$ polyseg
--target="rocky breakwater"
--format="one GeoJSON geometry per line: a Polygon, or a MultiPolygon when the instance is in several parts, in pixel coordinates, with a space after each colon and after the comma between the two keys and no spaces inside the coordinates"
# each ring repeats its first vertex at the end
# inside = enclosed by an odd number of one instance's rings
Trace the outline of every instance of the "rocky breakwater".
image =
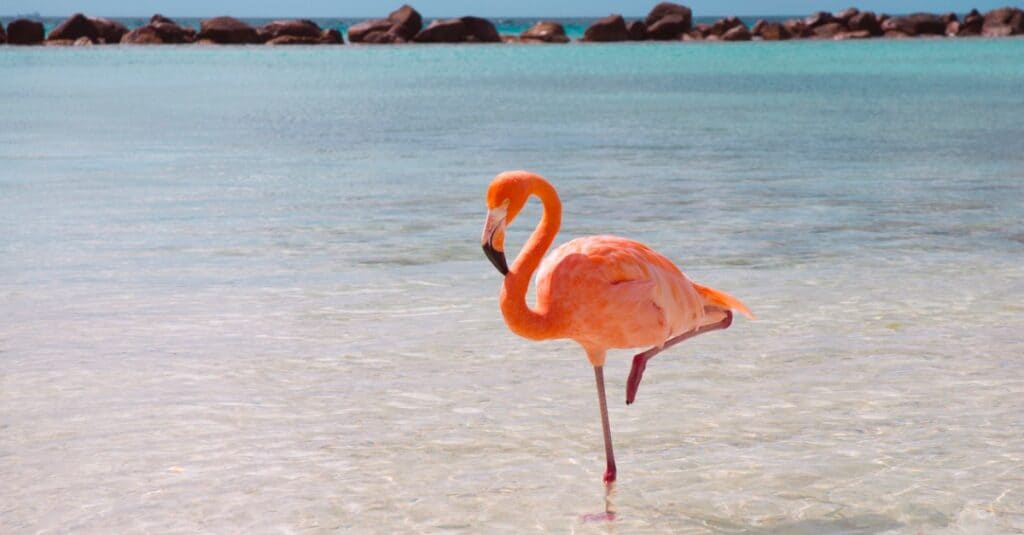
{"type": "Polygon", "coordinates": [[[969,37],[973,36],[998,37],[1024,35],[1024,10],[1014,7],[994,9],[983,15],[974,9],[960,21],[955,13],[936,14],[919,13],[897,16],[864,11],[852,7],[836,13],[818,12],[807,17],[782,21],[757,20],[751,28],[738,17],[725,17],[712,24],[692,24],[692,11],[686,6],[669,2],[663,2],[656,5],[643,20],[626,21],[621,15],[614,14],[594,21],[587,29],[582,40],[589,42],[632,41],[652,40],[663,41],[743,41],[758,40],[773,41],[795,39],[862,39],[878,37],[899,38],[922,37],[969,37]]]}

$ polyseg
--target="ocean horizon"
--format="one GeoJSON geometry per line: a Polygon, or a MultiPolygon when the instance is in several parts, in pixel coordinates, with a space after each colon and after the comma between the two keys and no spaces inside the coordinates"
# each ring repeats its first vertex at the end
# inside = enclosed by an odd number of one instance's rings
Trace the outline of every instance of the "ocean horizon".
{"type": "MultiPolygon", "coordinates": [[[[1024,524],[1024,38],[727,43],[705,46],[652,42],[579,46],[205,47],[0,47],[0,475],[0,531],[12,533],[586,531],[701,533],[1015,533],[1024,524]],[[510,333],[497,306],[502,279],[480,249],[487,187],[494,175],[511,168],[539,172],[557,188],[564,209],[556,246],[581,235],[614,234],[645,242],[678,264],[693,279],[741,298],[759,318],[679,344],[650,362],[636,404],[623,403],[632,350],[611,351],[605,369],[618,466],[614,523],[587,522],[605,507],[604,454],[592,369],[580,347],[569,341],[532,342],[510,333]]],[[[536,200],[510,225],[506,248],[510,263],[542,215],[536,200]]]]}

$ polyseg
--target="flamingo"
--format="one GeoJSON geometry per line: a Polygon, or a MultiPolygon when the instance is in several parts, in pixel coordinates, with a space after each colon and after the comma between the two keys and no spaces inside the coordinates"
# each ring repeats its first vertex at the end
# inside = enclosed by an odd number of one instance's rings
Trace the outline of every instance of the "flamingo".
{"type": "Polygon", "coordinates": [[[531,340],[572,339],[582,346],[594,370],[605,447],[606,469],[603,479],[609,491],[617,476],[605,391],[603,367],[608,349],[651,347],[634,356],[627,383],[626,404],[633,404],[648,361],[666,349],[697,335],[729,328],[735,310],[753,320],[753,315],[741,301],[727,293],[694,283],[669,260],[642,243],[624,238],[604,235],[578,238],[563,244],[541,261],[560,228],[562,208],[555,188],[541,176],[525,171],[509,171],[497,175],[488,187],[486,198],[488,211],[481,240],[485,255],[504,277],[500,298],[500,307],[507,326],[515,334],[531,340]],[[540,222],[511,266],[507,265],[504,250],[505,231],[531,196],[537,196],[543,204],[543,214],[540,222]],[[531,278],[536,270],[537,274],[536,307],[530,308],[525,298],[531,278]]]}

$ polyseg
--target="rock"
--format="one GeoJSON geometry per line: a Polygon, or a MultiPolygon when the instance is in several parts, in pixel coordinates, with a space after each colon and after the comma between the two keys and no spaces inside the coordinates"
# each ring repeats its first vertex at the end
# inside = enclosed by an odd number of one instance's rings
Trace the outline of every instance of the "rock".
{"type": "Polygon", "coordinates": [[[389,32],[373,32],[366,35],[363,39],[362,44],[369,44],[373,45],[380,44],[402,44],[408,42],[403,38],[393,34],[389,32]]]}
{"type": "Polygon", "coordinates": [[[493,23],[486,19],[473,16],[466,16],[459,19],[468,27],[470,35],[467,42],[493,43],[501,43],[500,35],[493,23]]]}
{"type": "Polygon", "coordinates": [[[804,19],[804,22],[807,27],[812,29],[822,25],[837,22],[831,13],[820,11],[811,15],[804,19]]]}
{"type": "Polygon", "coordinates": [[[283,36],[302,37],[319,41],[321,36],[322,30],[314,21],[303,19],[297,19],[295,20],[279,20],[273,21],[263,26],[263,28],[269,35],[267,42],[283,36]]]}
{"type": "Polygon", "coordinates": [[[588,42],[608,42],[625,41],[629,39],[629,35],[623,17],[617,14],[613,14],[595,21],[590,25],[585,32],[582,40],[588,42]]]}
{"type": "Polygon", "coordinates": [[[813,35],[813,30],[805,25],[807,24],[801,19],[789,19],[782,23],[783,27],[788,31],[793,38],[805,38],[813,35]]]}
{"type": "Polygon", "coordinates": [[[206,40],[221,44],[254,44],[259,42],[256,29],[232,17],[225,16],[202,20],[198,36],[199,40],[206,40]]]}
{"type": "Polygon", "coordinates": [[[856,31],[849,31],[837,33],[833,38],[835,40],[862,39],[866,39],[872,37],[872,35],[869,31],[865,30],[858,30],[856,31]]]}
{"type": "Polygon", "coordinates": [[[947,25],[951,22],[959,20],[956,14],[952,12],[949,12],[942,15],[942,19],[947,25]]]}
{"type": "Polygon", "coordinates": [[[898,31],[906,34],[910,36],[927,35],[944,35],[945,31],[946,25],[941,16],[928,13],[915,13],[910,15],[890,18],[881,24],[881,29],[886,32],[893,31],[898,31]]]}
{"type": "Polygon", "coordinates": [[[569,40],[565,33],[564,27],[559,22],[541,21],[523,32],[520,36],[523,40],[550,43],[568,43],[569,40]]]}
{"type": "Polygon", "coordinates": [[[6,43],[6,33],[2,24],[0,24],[0,44],[2,44],[6,43]]]}
{"type": "Polygon", "coordinates": [[[627,26],[627,31],[629,40],[634,41],[642,41],[647,39],[647,29],[646,25],[643,21],[638,20],[630,22],[627,26]]]}
{"type": "Polygon", "coordinates": [[[284,45],[318,45],[322,43],[320,36],[313,37],[302,35],[290,35],[286,34],[273,38],[266,42],[266,44],[271,46],[284,45]]]}
{"type": "Polygon", "coordinates": [[[422,28],[422,15],[409,5],[404,5],[389,14],[388,19],[392,24],[391,32],[395,35],[399,36],[406,40],[412,39],[422,28]]]}
{"type": "Polygon", "coordinates": [[[964,17],[957,35],[960,36],[980,36],[981,34],[984,22],[984,18],[976,9],[973,10],[964,17]]]}
{"type": "Polygon", "coordinates": [[[75,41],[68,39],[57,39],[53,40],[47,39],[44,44],[49,47],[65,47],[65,46],[69,47],[74,45],[75,41]]]}
{"type": "Polygon", "coordinates": [[[679,40],[684,32],[689,31],[689,21],[681,16],[676,14],[670,14],[660,18],[651,25],[647,27],[647,38],[655,40],[679,40]]]}
{"type": "Polygon", "coordinates": [[[89,19],[81,13],[76,13],[61,23],[50,32],[47,36],[47,41],[69,40],[73,42],[81,37],[87,37],[92,41],[99,39],[99,34],[95,24],[89,19]]]}
{"type": "Polygon", "coordinates": [[[757,31],[752,33],[759,36],[766,41],[772,41],[787,40],[791,38],[791,35],[787,28],[781,24],[776,22],[764,22],[757,31]]]}
{"type": "Polygon", "coordinates": [[[654,6],[647,16],[644,21],[645,26],[649,29],[660,20],[668,16],[677,16],[681,18],[684,28],[680,33],[688,32],[692,27],[692,10],[688,7],[682,5],[669,2],[663,2],[654,6]]]}
{"type": "Polygon", "coordinates": [[[815,27],[813,30],[815,39],[833,39],[836,35],[847,32],[847,28],[840,22],[831,22],[815,27]]]}
{"type": "Polygon", "coordinates": [[[701,38],[707,37],[711,32],[711,26],[704,23],[700,23],[695,26],[691,32],[692,33],[694,32],[699,33],[701,38]]]}
{"type": "Polygon", "coordinates": [[[1006,31],[1002,26],[1009,27],[1009,35],[1017,35],[1024,34],[1024,12],[1020,9],[1012,7],[1004,7],[997,9],[991,10],[984,15],[984,20],[982,30],[982,34],[986,36],[1004,36],[1006,31]]]}
{"type": "Polygon", "coordinates": [[[44,39],[44,27],[42,23],[26,19],[17,19],[8,23],[7,30],[7,43],[13,45],[33,45],[42,43],[44,39]]]}
{"type": "Polygon", "coordinates": [[[873,36],[878,36],[882,34],[881,26],[877,18],[873,12],[865,11],[855,15],[848,20],[847,26],[850,31],[867,31],[873,36]]]}
{"type": "Polygon", "coordinates": [[[683,41],[697,41],[704,40],[704,37],[702,33],[696,30],[692,30],[684,34],[681,39],[683,41]]]}
{"type": "Polygon", "coordinates": [[[149,26],[160,36],[164,43],[171,44],[178,44],[193,43],[196,39],[196,33],[194,29],[180,26],[172,21],[168,22],[159,21],[157,22],[151,22],[149,26]]]}
{"type": "Polygon", "coordinates": [[[158,13],[152,16],[149,21],[149,24],[162,23],[166,23],[177,24],[175,21],[162,15],[158,13]]]}
{"type": "Polygon", "coordinates": [[[98,36],[98,40],[103,43],[112,44],[120,43],[123,36],[128,33],[128,29],[124,25],[119,22],[104,18],[96,17],[90,17],[89,19],[93,24],[97,30],[98,36]]]}
{"type": "Polygon", "coordinates": [[[960,29],[960,21],[951,21],[947,23],[945,35],[949,37],[955,37],[959,35],[960,29]]]}
{"type": "MultiPolygon", "coordinates": [[[[361,43],[366,42],[368,36],[375,33],[386,34],[390,31],[393,25],[390,20],[382,19],[375,19],[361,22],[348,28],[348,38],[350,43],[361,43]]],[[[376,41],[372,44],[379,44],[381,41],[376,41]]]]}
{"type": "Polygon", "coordinates": [[[751,34],[755,36],[759,36],[763,28],[767,22],[763,19],[758,19],[755,23],[750,29],[751,34]]]}
{"type": "Polygon", "coordinates": [[[165,42],[156,29],[149,25],[133,29],[122,37],[121,44],[130,45],[141,45],[164,44],[165,42]]]}
{"type": "Polygon", "coordinates": [[[489,21],[478,17],[467,16],[456,19],[436,20],[413,37],[416,42],[427,43],[456,43],[467,42],[496,43],[501,42],[501,38],[493,24],[489,21]]]}
{"type": "Polygon", "coordinates": [[[340,45],[344,44],[344,40],[342,35],[340,31],[332,28],[322,30],[320,39],[323,44],[329,44],[340,45]]]}
{"type": "Polygon", "coordinates": [[[717,20],[709,31],[709,33],[721,37],[727,32],[732,29],[741,26],[745,28],[745,24],[738,18],[734,16],[733,16],[717,20]]]}
{"type": "Polygon", "coordinates": [[[903,39],[911,37],[911,36],[901,31],[897,30],[887,30],[883,33],[885,38],[896,39],[903,39]]]}
{"type": "Polygon", "coordinates": [[[450,19],[446,20],[435,20],[426,28],[420,31],[414,38],[415,42],[426,43],[454,43],[463,42],[467,40],[470,34],[469,29],[465,23],[459,19],[450,19]]]}
{"type": "Polygon", "coordinates": [[[832,15],[835,21],[843,23],[844,25],[848,24],[849,20],[855,16],[859,13],[859,9],[851,7],[832,15]]]}
{"type": "Polygon", "coordinates": [[[741,26],[736,26],[730,29],[720,36],[722,41],[749,41],[753,38],[745,25],[739,25],[741,26]]]}
{"type": "Polygon", "coordinates": [[[83,36],[75,40],[72,45],[77,47],[82,46],[93,46],[94,44],[92,40],[87,37],[83,36]]]}

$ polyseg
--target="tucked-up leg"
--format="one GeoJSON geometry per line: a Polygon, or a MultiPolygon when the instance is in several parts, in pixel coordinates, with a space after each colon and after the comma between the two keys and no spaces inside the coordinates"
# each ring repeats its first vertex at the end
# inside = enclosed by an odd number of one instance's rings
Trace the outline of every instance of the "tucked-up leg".
{"type": "Polygon", "coordinates": [[[630,373],[627,382],[626,404],[628,405],[634,402],[647,362],[661,352],[689,338],[712,331],[726,329],[731,325],[733,317],[732,312],[727,310],[723,319],[715,323],[707,325],[680,335],[669,340],[660,347],[655,347],[634,356],[630,373]]]}

